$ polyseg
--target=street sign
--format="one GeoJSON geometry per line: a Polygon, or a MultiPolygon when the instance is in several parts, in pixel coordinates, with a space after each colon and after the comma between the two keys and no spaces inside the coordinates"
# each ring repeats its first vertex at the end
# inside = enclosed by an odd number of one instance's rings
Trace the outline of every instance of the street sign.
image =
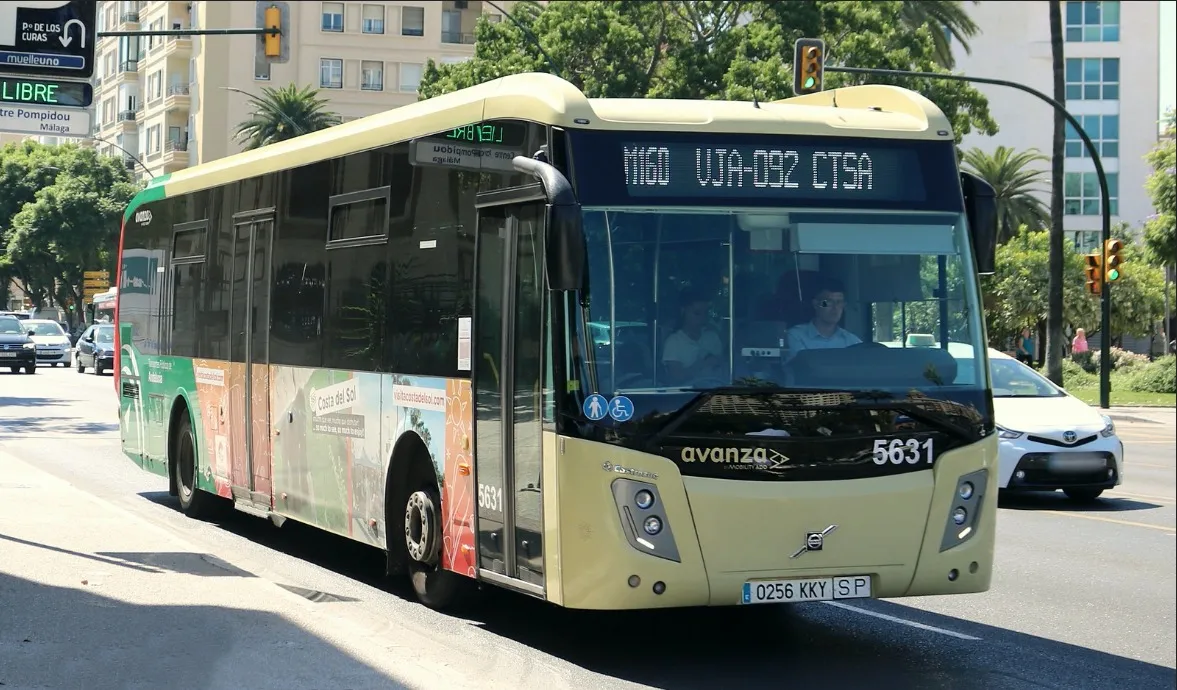
{"type": "Polygon", "coordinates": [[[109,271],[84,271],[84,278],[88,280],[91,279],[98,279],[109,280],[109,271]]]}
{"type": "Polygon", "coordinates": [[[35,105],[89,108],[93,102],[93,88],[90,83],[78,81],[59,81],[10,76],[0,76],[0,102],[35,105]]]}
{"type": "Polygon", "coordinates": [[[76,137],[91,137],[91,115],[89,110],[72,108],[52,108],[41,106],[19,106],[0,103],[0,132],[53,136],[76,137]]]}
{"type": "Polygon", "coordinates": [[[96,35],[96,0],[4,0],[0,5],[0,73],[11,75],[41,75],[53,77],[88,79],[93,76],[96,35]]]}
{"type": "Polygon", "coordinates": [[[84,288],[96,288],[100,291],[104,291],[110,289],[109,280],[101,279],[86,279],[84,282],[84,288]]]}

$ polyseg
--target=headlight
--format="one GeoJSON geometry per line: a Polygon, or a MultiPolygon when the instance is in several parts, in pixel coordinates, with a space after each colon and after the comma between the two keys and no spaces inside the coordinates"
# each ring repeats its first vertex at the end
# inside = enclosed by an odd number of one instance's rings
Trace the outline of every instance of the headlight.
{"type": "Polygon", "coordinates": [[[1110,437],[1115,435],[1115,425],[1113,419],[1106,415],[1101,415],[1106,427],[1101,432],[1102,437],[1110,437]]]}
{"type": "Polygon", "coordinates": [[[1024,435],[1023,432],[1020,432],[1007,429],[1000,426],[996,426],[999,433],[999,438],[1011,440],[1019,438],[1024,435]]]}
{"type": "Polygon", "coordinates": [[[23,344],[23,349],[35,349],[36,347],[35,343],[27,343],[23,344]]]}

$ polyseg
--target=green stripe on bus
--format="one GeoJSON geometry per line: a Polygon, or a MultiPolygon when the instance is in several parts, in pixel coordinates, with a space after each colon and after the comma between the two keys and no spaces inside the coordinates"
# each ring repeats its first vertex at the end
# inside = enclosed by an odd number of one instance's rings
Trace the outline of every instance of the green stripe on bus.
{"type": "Polygon", "coordinates": [[[129,203],[125,212],[123,220],[124,224],[129,220],[136,209],[140,206],[146,203],[162,200],[166,197],[165,188],[165,184],[170,177],[170,173],[166,173],[153,178],[145,188],[135,195],[129,203]]]}

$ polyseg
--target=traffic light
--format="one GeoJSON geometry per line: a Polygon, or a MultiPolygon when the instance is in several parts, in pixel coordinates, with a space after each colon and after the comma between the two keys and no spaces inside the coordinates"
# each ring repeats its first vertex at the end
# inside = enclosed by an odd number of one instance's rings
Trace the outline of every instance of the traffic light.
{"type": "Polygon", "coordinates": [[[808,38],[800,38],[795,42],[794,61],[794,94],[799,95],[821,92],[823,88],[823,80],[825,49],[824,41],[820,39],[808,38]]]}
{"type": "MultiPolygon", "coordinates": [[[[266,33],[264,36],[264,53],[266,57],[278,57],[281,55],[282,41],[281,33],[266,33]]],[[[281,22],[282,14],[280,8],[275,5],[271,5],[264,10],[264,28],[281,30],[281,22]]]]}
{"type": "Polygon", "coordinates": [[[1089,293],[1095,295],[1101,294],[1102,288],[1102,272],[1103,256],[1098,253],[1093,253],[1085,256],[1086,264],[1085,272],[1086,276],[1086,287],[1089,293]]]}
{"type": "Polygon", "coordinates": [[[1109,283],[1118,279],[1121,275],[1120,268],[1123,260],[1121,255],[1124,245],[1122,241],[1115,239],[1110,239],[1104,244],[1102,261],[1106,278],[1109,283]]]}

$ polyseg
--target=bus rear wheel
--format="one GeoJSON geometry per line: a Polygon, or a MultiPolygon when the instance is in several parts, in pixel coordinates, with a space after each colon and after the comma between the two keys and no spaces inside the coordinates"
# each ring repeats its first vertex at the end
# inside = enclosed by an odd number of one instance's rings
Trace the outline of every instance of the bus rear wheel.
{"type": "Polygon", "coordinates": [[[460,576],[441,567],[440,558],[442,539],[441,503],[439,493],[432,477],[424,477],[422,472],[417,472],[404,501],[404,538],[410,582],[419,601],[430,608],[440,610],[451,608],[460,603],[467,585],[460,576]]]}

